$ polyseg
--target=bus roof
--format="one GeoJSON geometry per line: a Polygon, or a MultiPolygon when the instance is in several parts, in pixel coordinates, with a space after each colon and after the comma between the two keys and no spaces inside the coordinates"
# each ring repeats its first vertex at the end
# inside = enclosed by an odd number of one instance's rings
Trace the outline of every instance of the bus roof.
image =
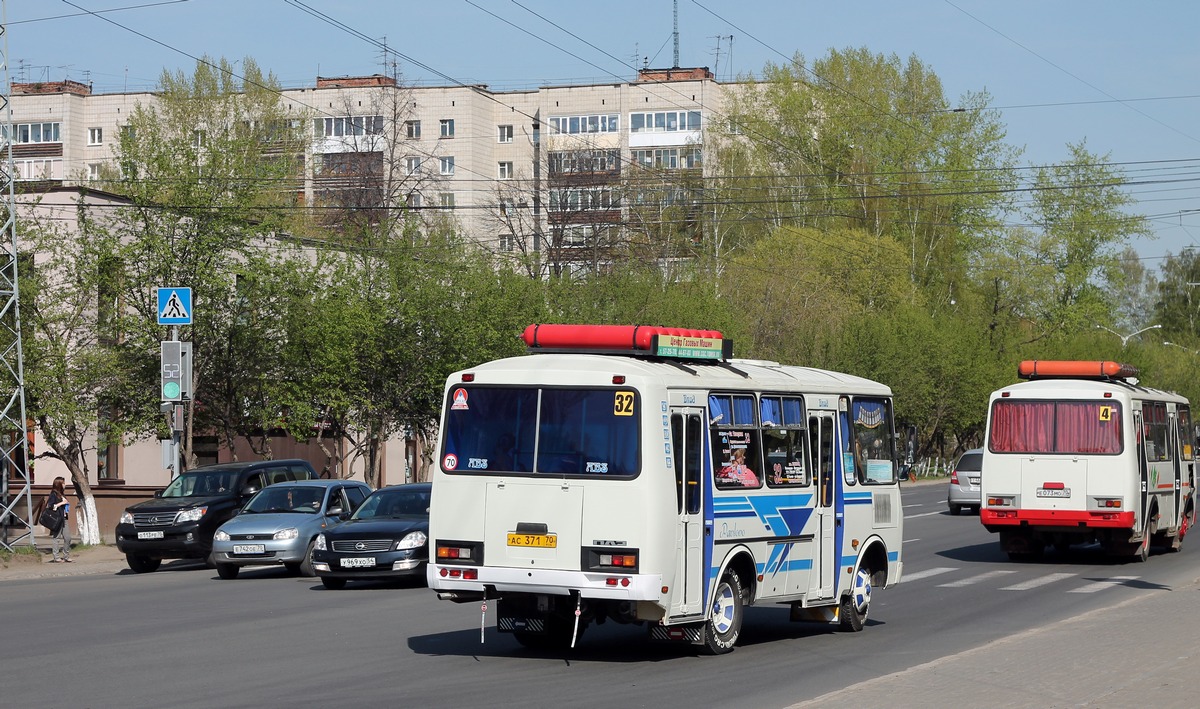
{"type": "Polygon", "coordinates": [[[858,376],[815,368],[792,366],[760,360],[734,359],[723,362],[695,362],[685,363],[616,355],[548,353],[512,357],[489,362],[451,375],[451,383],[461,382],[463,373],[474,373],[476,383],[541,384],[554,385],[611,385],[613,375],[661,382],[666,386],[675,388],[750,389],[891,396],[891,389],[884,384],[858,376]]]}
{"type": "Polygon", "coordinates": [[[1183,403],[1188,403],[1187,399],[1175,393],[1145,387],[1127,380],[1063,379],[1052,378],[1023,381],[1004,387],[993,392],[992,399],[1007,397],[1056,399],[1069,398],[1102,398],[1106,393],[1121,399],[1150,399],[1183,403]]]}

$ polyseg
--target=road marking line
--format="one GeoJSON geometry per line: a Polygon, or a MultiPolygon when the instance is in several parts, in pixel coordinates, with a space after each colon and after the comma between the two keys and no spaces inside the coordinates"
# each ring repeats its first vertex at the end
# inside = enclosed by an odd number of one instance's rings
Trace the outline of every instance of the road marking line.
{"type": "Polygon", "coordinates": [[[1105,579],[1068,591],[1072,593],[1094,593],[1109,588],[1122,583],[1125,581],[1135,580],[1139,578],[1138,576],[1118,576],[1107,579],[1105,579]]]}
{"type": "Polygon", "coordinates": [[[914,542],[919,541],[920,541],[920,538],[915,538],[911,539],[906,539],[902,542],[906,544],[914,542]]]}
{"type": "Polygon", "coordinates": [[[1017,584],[1001,588],[1000,590],[1025,591],[1062,580],[1068,578],[1076,576],[1076,574],[1067,572],[1061,572],[1050,574],[1036,578],[1017,584]]]}
{"type": "Polygon", "coordinates": [[[960,580],[938,585],[941,587],[962,587],[975,584],[990,579],[1009,574],[1016,573],[1016,570],[994,570],[960,580]]]}
{"type": "Polygon", "coordinates": [[[924,503],[917,503],[913,504],[903,505],[904,508],[925,506],[924,505],[924,503]]]}
{"type": "Polygon", "coordinates": [[[912,519],[926,516],[939,515],[944,513],[941,511],[934,512],[930,512],[914,515],[905,515],[905,519],[912,519]]]}
{"type": "Polygon", "coordinates": [[[938,575],[957,570],[957,567],[937,567],[913,573],[905,573],[902,577],[902,582],[908,582],[938,575]]]}

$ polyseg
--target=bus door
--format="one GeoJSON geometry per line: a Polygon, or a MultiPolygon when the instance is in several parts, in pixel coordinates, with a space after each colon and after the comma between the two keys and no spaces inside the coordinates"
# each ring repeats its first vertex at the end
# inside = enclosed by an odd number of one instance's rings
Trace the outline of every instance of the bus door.
{"type": "Polygon", "coordinates": [[[1133,422],[1137,443],[1137,457],[1139,480],[1139,500],[1137,510],[1138,516],[1136,529],[1140,531],[1145,524],[1149,494],[1148,473],[1148,458],[1146,448],[1147,442],[1141,409],[1134,409],[1133,414],[1133,422]]]}
{"type": "Polygon", "coordinates": [[[1173,528],[1178,525],[1182,508],[1181,491],[1181,483],[1184,464],[1182,450],[1181,437],[1179,427],[1179,417],[1176,410],[1171,410],[1169,414],[1169,429],[1168,449],[1172,458],[1173,482],[1173,489],[1172,493],[1174,497],[1171,517],[1167,526],[1173,528]]]}
{"type": "Polygon", "coordinates": [[[671,600],[671,615],[692,615],[702,613],[705,576],[704,571],[705,523],[703,515],[703,494],[702,471],[705,434],[705,414],[702,408],[671,407],[671,426],[673,465],[675,478],[678,520],[676,538],[676,579],[673,585],[671,600]]]}
{"type": "Polygon", "coordinates": [[[809,418],[810,447],[814,460],[816,505],[814,514],[817,518],[816,533],[817,537],[813,546],[813,573],[810,580],[809,598],[832,598],[834,593],[834,577],[836,573],[835,525],[836,508],[835,504],[837,477],[835,473],[835,420],[832,412],[819,412],[809,418]]]}

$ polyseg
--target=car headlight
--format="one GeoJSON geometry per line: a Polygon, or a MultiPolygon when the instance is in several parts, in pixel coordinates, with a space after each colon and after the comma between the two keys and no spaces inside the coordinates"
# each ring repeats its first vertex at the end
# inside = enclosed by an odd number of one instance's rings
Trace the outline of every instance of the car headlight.
{"type": "Polygon", "coordinates": [[[288,540],[298,538],[298,528],[288,528],[276,532],[273,537],[274,540],[288,540]]]}
{"type": "Polygon", "coordinates": [[[119,523],[124,524],[133,524],[134,522],[132,513],[125,511],[120,518],[119,523]]]}
{"type": "Polygon", "coordinates": [[[214,541],[219,541],[224,542],[230,540],[230,536],[227,532],[222,529],[220,529],[215,532],[214,537],[213,536],[214,541]]]}
{"type": "Polygon", "coordinates": [[[398,550],[419,548],[423,546],[427,543],[427,535],[421,531],[415,531],[408,534],[396,544],[395,549],[398,550]]]}
{"type": "Polygon", "coordinates": [[[326,539],[324,534],[320,534],[317,538],[315,544],[314,549],[323,551],[327,550],[326,539]]]}
{"type": "Polygon", "coordinates": [[[179,512],[176,518],[176,523],[198,521],[207,513],[207,507],[198,507],[191,509],[179,512]]]}

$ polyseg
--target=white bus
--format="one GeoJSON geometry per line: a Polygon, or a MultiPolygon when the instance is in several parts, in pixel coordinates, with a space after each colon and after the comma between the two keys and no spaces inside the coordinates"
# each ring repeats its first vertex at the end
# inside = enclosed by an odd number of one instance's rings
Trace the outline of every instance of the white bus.
{"type": "Polygon", "coordinates": [[[857,632],[863,627],[873,590],[900,581],[902,522],[890,388],[879,383],[837,372],[731,358],[733,345],[718,332],[657,327],[544,325],[528,327],[523,336],[532,354],[489,362],[449,376],[431,498],[429,585],[442,599],[485,604],[496,598],[497,626],[526,646],[570,647],[591,622],[648,624],[651,639],[688,642],[714,654],[730,651],[739,637],[745,606],[755,603],[790,605],[792,620],[823,620],[857,632]]]}
{"type": "Polygon", "coordinates": [[[998,533],[1002,549],[1015,561],[1040,556],[1048,545],[1063,550],[1075,543],[1099,543],[1109,554],[1146,560],[1153,544],[1177,551],[1195,518],[1195,436],[1188,401],[1182,396],[1141,386],[1132,367],[1108,361],[1026,361],[1019,364],[1018,375],[1027,380],[998,390],[991,395],[981,478],[981,521],[990,532],[998,533]]]}

